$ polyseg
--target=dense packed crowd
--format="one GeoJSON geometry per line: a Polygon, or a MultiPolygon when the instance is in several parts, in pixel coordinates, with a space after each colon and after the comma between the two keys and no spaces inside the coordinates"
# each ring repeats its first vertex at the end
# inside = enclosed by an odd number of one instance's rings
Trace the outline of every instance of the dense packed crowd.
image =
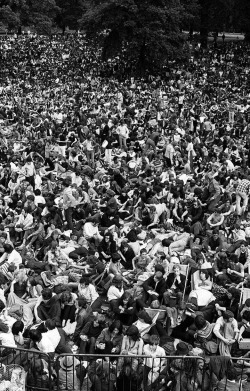
{"type": "MultiPolygon", "coordinates": [[[[247,295],[250,284],[250,212],[249,208],[250,180],[249,164],[250,160],[250,47],[244,43],[230,43],[204,50],[197,45],[189,62],[183,65],[171,61],[158,78],[149,74],[139,80],[132,76],[133,69],[119,58],[102,63],[99,52],[81,36],[49,38],[29,36],[25,37],[5,37],[0,40],[0,319],[1,363],[10,360],[14,348],[37,350],[50,356],[66,353],[70,355],[60,358],[60,367],[56,374],[61,389],[78,390],[86,379],[91,382],[93,391],[122,391],[129,387],[135,390],[160,390],[209,389],[211,382],[219,389],[239,390],[239,375],[250,373],[247,353],[242,351],[244,339],[250,337],[250,299],[247,295]],[[181,356],[201,356],[198,367],[182,362],[181,356]],[[204,378],[203,365],[211,366],[212,372],[204,378]],[[70,353],[81,354],[73,359],[70,353]],[[98,357],[105,357],[100,364],[98,357]],[[110,370],[117,368],[115,375],[110,370]]],[[[48,369],[44,360],[33,364],[27,380],[32,385],[45,384],[48,369]]]]}

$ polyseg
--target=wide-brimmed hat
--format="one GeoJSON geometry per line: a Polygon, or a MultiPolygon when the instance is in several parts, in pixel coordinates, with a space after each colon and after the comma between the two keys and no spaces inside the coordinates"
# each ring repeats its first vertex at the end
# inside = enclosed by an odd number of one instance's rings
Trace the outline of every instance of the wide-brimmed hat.
{"type": "Polygon", "coordinates": [[[68,371],[73,369],[74,367],[74,360],[73,356],[64,356],[66,357],[62,357],[59,359],[60,365],[61,368],[68,371]]]}

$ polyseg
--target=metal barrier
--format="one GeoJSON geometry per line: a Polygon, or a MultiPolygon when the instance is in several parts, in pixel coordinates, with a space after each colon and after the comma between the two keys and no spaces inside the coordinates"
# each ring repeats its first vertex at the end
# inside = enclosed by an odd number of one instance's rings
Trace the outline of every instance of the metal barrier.
{"type": "Polygon", "coordinates": [[[4,380],[3,373],[6,368],[23,368],[26,375],[26,384],[25,389],[31,391],[116,391],[151,391],[212,391],[216,389],[227,390],[227,383],[234,382],[234,390],[238,386],[240,391],[244,388],[250,374],[250,358],[234,358],[218,356],[203,357],[195,356],[170,356],[162,357],[114,355],[101,355],[65,354],[54,357],[54,354],[45,354],[38,351],[0,346],[0,384],[4,380]]]}

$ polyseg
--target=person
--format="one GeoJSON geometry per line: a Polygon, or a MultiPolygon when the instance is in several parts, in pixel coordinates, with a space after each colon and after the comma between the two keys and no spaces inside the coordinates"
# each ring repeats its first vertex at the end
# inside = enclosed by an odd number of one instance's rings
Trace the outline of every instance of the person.
{"type": "Polygon", "coordinates": [[[151,335],[149,339],[149,344],[144,344],[144,353],[146,357],[144,363],[144,389],[146,389],[155,382],[157,377],[162,371],[166,365],[166,354],[163,348],[159,346],[160,340],[159,336],[155,335],[151,335]]]}
{"type": "Polygon", "coordinates": [[[56,326],[61,326],[61,307],[58,296],[55,294],[53,295],[52,291],[47,288],[43,290],[41,295],[37,301],[34,310],[37,322],[38,321],[44,321],[48,319],[52,319],[55,320],[56,326]]]}
{"type": "Polygon", "coordinates": [[[112,322],[108,328],[104,328],[101,332],[101,334],[97,337],[96,342],[96,348],[95,352],[98,353],[98,352],[102,354],[112,354],[116,355],[120,354],[123,337],[123,324],[118,320],[116,320],[112,322]]]}
{"type": "Polygon", "coordinates": [[[163,275],[162,271],[156,271],[154,275],[150,277],[143,283],[143,287],[145,296],[145,301],[149,303],[150,303],[154,300],[159,299],[157,300],[162,300],[166,286],[166,282],[164,278],[163,279],[163,275]]]}
{"type": "Polygon", "coordinates": [[[82,354],[86,354],[87,352],[90,354],[95,352],[97,338],[99,337],[104,328],[105,324],[105,316],[102,314],[98,314],[94,315],[93,319],[86,322],[86,323],[83,327],[80,333],[80,348],[79,352],[82,354]]]}
{"type": "Polygon", "coordinates": [[[86,302],[88,301],[84,298],[78,298],[76,301],[76,325],[75,330],[73,336],[73,340],[77,345],[80,344],[80,333],[82,329],[82,328],[93,315],[93,312],[91,306],[86,302]]]}
{"type": "Polygon", "coordinates": [[[218,318],[216,322],[213,331],[217,338],[218,337],[220,341],[219,346],[219,350],[221,355],[230,356],[230,352],[233,344],[234,344],[238,337],[239,332],[238,325],[233,313],[228,310],[223,313],[221,317],[218,318]]]}
{"type": "Polygon", "coordinates": [[[93,305],[93,303],[97,300],[99,296],[93,284],[91,284],[89,278],[87,277],[81,277],[78,287],[78,297],[84,297],[89,305],[93,305]]]}
{"type": "Polygon", "coordinates": [[[180,265],[176,264],[175,264],[173,268],[173,272],[168,275],[166,282],[166,288],[167,290],[163,295],[164,302],[166,306],[169,306],[171,296],[176,296],[177,298],[177,302],[181,302],[183,294],[185,285],[185,277],[182,273],[181,275],[181,270],[180,265]]]}
{"type": "Polygon", "coordinates": [[[137,370],[139,365],[139,361],[137,357],[138,356],[142,356],[143,352],[144,343],[140,335],[139,331],[137,327],[133,325],[132,325],[127,329],[126,333],[123,338],[122,342],[121,351],[121,355],[127,355],[132,356],[132,369],[137,370]]]}
{"type": "MultiPolygon", "coordinates": [[[[79,391],[81,389],[80,384],[80,379],[77,372],[77,367],[81,366],[80,365],[80,361],[76,358],[71,356],[64,356],[66,357],[61,357],[59,360],[58,379],[58,383],[61,389],[63,389],[67,387],[67,389],[72,391],[75,390],[79,391]]],[[[85,376],[86,372],[85,370],[83,376],[85,376]]]]}

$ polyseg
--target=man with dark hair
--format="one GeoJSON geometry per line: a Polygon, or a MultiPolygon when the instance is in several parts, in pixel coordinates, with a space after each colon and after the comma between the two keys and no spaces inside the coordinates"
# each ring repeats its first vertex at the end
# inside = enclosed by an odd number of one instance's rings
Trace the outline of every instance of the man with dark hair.
{"type": "Polygon", "coordinates": [[[43,334],[49,338],[51,342],[55,349],[55,352],[59,354],[68,353],[72,353],[72,351],[66,341],[66,334],[64,330],[60,327],[56,327],[56,323],[54,319],[47,319],[45,323],[45,328],[46,326],[47,331],[43,334]]]}
{"type": "Polygon", "coordinates": [[[51,319],[55,320],[56,324],[56,326],[61,326],[61,305],[59,299],[57,295],[52,293],[53,292],[49,289],[47,288],[42,291],[42,295],[39,298],[34,309],[35,316],[37,321],[46,321],[47,319],[51,319]]]}
{"type": "Polygon", "coordinates": [[[79,337],[82,328],[86,323],[86,322],[90,320],[93,315],[93,312],[91,306],[87,304],[87,300],[83,297],[82,298],[78,298],[76,301],[76,307],[77,311],[76,322],[77,322],[74,335],[73,336],[73,340],[76,344],[80,344],[79,337]]]}

